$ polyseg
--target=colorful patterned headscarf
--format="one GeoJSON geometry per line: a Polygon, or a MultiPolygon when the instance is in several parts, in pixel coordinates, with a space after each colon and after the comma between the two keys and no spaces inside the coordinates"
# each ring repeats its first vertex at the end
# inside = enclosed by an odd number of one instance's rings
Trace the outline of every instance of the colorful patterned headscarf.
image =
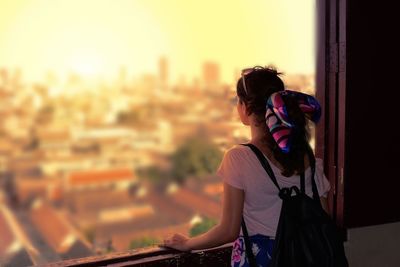
{"type": "Polygon", "coordinates": [[[267,125],[271,134],[278,145],[284,153],[289,153],[291,148],[292,134],[295,127],[291,119],[288,115],[287,109],[283,98],[290,97],[296,99],[299,105],[299,107],[304,113],[307,119],[309,119],[315,123],[319,121],[321,114],[321,108],[317,100],[313,96],[298,92],[288,90],[284,90],[272,94],[267,101],[266,112],[265,116],[267,125]]]}

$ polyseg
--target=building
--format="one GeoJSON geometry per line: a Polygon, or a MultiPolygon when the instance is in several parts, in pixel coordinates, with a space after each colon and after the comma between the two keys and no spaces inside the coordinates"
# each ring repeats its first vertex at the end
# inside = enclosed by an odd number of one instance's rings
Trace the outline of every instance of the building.
{"type": "Polygon", "coordinates": [[[63,259],[68,259],[84,257],[93,255],[90,243],[74,228],[65,215],[58,211],[57,211],[49,204],[40,200],[34,202],[29,213],[31,222],[52,250],[58,254],[63,259]]]}
{"type": "Polygon", "coordinates": [[[19,267],[26,266],[34,264],[32,259],[28,252],[29,249],[30,253],[34,253],[38,254],[34,248],[28,244],[27,245],[28,241],[24,238],[24,234],[23,230],[10,209],[0,200],[0,266],[8,266],[19,267]]]}
{"type": "Polygon", "coordinates": [[[169,70],[168,61],[166,57],[161,57],[159,60],[158,68],[159,74],[160,89],[163,91],[168,88],[169,70]]]}
{"type": "Polygon", "coordinates": [[[218,64],[213,62],[207,62],[203,64],[203,80],[205,88],[210,89],[217,87],[220,83],[220,68],[218,64]]]}
{"type": "Polygon", "coordinates": [[[128,169],[106,169],[104,170],[94,170],[73,172],[68,175],[67,176],[64,183],[64,187],[67,191],[76,190],[82,190],[100,188],[106,188],[127,189],[131,185],[137,182],[132,170],[128,169]]]}

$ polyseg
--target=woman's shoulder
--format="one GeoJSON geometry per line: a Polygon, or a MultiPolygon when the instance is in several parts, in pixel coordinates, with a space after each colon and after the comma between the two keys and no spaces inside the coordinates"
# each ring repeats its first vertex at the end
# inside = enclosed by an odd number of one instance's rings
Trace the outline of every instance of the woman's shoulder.
{"type": "MultiPolygon", "coordinates": [[[[248,159],[250,154],[250,158],[252,158],[251,154],[253,154],[252,150],[247,146],[239,144],[234,144],[236,145],[233,145],[225,151],[225,156],[231,158],[240,160],[243,159],[248,159]]],[[[315,161],[316,170],[320,172],[323,171],[324,167],[324,162],[322,158],[317,157],[316,156],[315,161]]]]}
{"type": "MultiPolygon", "coordinates": [[[[323,167],[323,159],[321,158],[315,157],[315,168],[317,172],[320,172],[323,167]]],[[[305,158],[306,169],[310,171],[311,171],[311,168],[308,157],[307,155],[305,158]]]]}
{"type": "Polygon", "coordinates": [[[250,164],[255,160],[253,156],[255,156],[249,147],[239,144],[235,144],[226,150],[224,156],[225,160],[228,160],[233,161],[239,163],[242,167],[247,166],[246,163],[250,164]]]}
{"type": "Polygon", "coordinates": [[[225,151],[225,154],[235,155],[239,156],[240,155],[244,155],[248,153],[249,149],[248,147],[240,144],[236,144],[232,146],[225,151]]]}

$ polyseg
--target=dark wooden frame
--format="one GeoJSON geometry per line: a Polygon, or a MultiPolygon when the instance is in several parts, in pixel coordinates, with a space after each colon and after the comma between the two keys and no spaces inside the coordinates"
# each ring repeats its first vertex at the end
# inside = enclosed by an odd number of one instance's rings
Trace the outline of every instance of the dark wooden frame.
{"type": "Polygon", "coordinates": [[[331,214],[339,226],[343,227],[344,189],[345,137],[345,112],[346,90],[346,0],[334,1],[324,0],[316,1],[317,7],[317,17],[316,21],[317,25],[317,35],[316,90],[316,96],[322,106],[323,113],[321,120],[317,126],[316,135],[316,156],[324,159],[324,164],[325,172],[332,188],[328,196],[328,202],[331,214]]]}
{"type": "Polygon", "coordinates": [[[398,122],[399,99],[393,95],[397,90],[396,83],[398,75],[397,64],[396,57],[400,47],[392,35],[383,30],[388,29],[393,30],[397,17],[389,13],[395,9],[394,4],[345,0],[317,0],[317,48],[316,95],[323,108],[323,116],[316,129],[316,156],[323,158],[325,163],[325,172],[332,186],[328,200],[332,216],[340,227],[344,229],[388,223],[400,221],[400,209],[394,208],[393,203],[398,195],[399,185],[398,156],[400,149],[400,134],[394,122],[398,122]]]}

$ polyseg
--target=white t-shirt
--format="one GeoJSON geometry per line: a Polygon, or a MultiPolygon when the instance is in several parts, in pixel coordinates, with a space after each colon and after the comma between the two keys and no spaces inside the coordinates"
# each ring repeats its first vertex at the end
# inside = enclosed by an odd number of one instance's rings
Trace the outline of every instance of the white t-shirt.
{"type": "MultiPolygon", "coordinates": [[[[222,178],[222,181],[236,188],[243,190],[245,194],[243,214],[249,235],[262,234],[271,237],[275,237],[281,209],[282,201],[278,195],[279,192],[276,186],[271,180],[251,148],[243,145],[236,145],[225,152],[223,159],[217,171],[217,175],[222,178]]],[[[315,180],[318,192],[320,196],[326,196],[330,188],[330,184],[323,172],[323,161],[317,157],[316,161],[315,180]]],[[[282,175],[280,170],[266,158],[270,164],[277,180],[281,188],[295,186],[300,187],[300,175],[294,175],[290,177],[286,177],[282,175]]],[[[310,167],[305,170],[305,190],[307,195],[312,196],[311,175],[311,169],[310,167]]]]}

